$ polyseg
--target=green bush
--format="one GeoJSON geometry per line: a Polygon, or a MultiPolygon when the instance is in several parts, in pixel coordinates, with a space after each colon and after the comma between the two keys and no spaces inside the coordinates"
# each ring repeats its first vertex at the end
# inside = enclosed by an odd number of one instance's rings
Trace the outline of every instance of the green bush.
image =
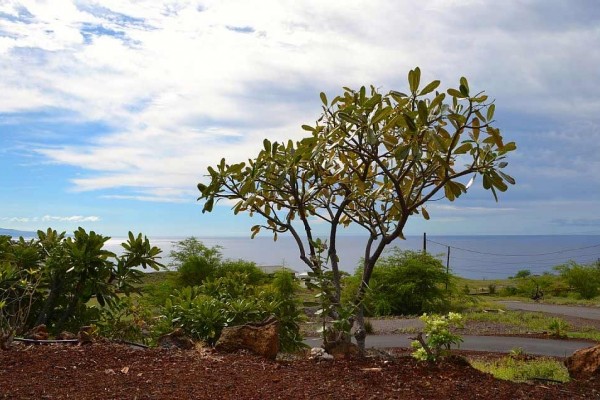
{"type": "Polygon", "coordinates": [[[525,270],[520,270],[515,274],[514,278],[525,278],[531,276],[531,271],[527,269],[523,269],[525,270]]]}
{"type": "Polygon", "coordinates": [[[201,284],[209,277],[213,276],[218,266],[216,263],[212,263],[210,259],[195,255],[193,255],[182,263],[178,270],[179,274],[178,280],[181,286],[196,286],[201,284]]]}
{"type": "Polygon", "coordinates": [[[420,318],[425,324],[423,331],[426,335],[426,339],[422,338],[422,333],[418,335],[418,340],[413,341],[411,345],[415,350],[412,354],[416,359],[424,361],[435,361],[442,357],[449,355],[451,347],[451,345],[458,345],[463,341],[461,336],[455,334],[450,331],[451,328],[462,327],[462,315],[450,312],[448,315],[423,314],[420,318]]]}
{"type": "MultiPolygon", "coordinates": [[[[364,302],[365,310],[371,315],[417,315],[426,312],[447,312],[450,306],[450,298],[455,289],[450,284],[450,290],[445,290],[445,286],[450,280],[450,276],[446,272],[446,267],[436,258],[429,254],[411,251],[402,251],[395,249],[390,256],[381,259],[374,270],[364,302]]],[[[346,280],[344,298],[351,298],[356,291],[362,275],[362,269],[359,268],[353,277],[346,280]]]]}
{"type": "Polygon", "coordinates": [[[253,262],[243,260],[226,260],[222,262],[214,272],[214,277],[222,277],[234,273],[246,274],[247,280],[248,284],[257,285],[263,283],[267,280],[267,275],[253,262]]]}
{"type": "Polygon", "coordinates": [[[569,263],[555,267],[556,270],[559,271],[561,277],[566,282],[584,299],[592,299],[600,294],[600,265],[580,265],[574,262],[569,262],[569,263]]]}
{"type": "Polygon", "coordinates": [[[280,323],[280,348],[284,351],[292,351],[302,347],[302,338],[299,332],[299,324],[302,314],[294,294],[297,284],[289,273],[276,275],[272,286],[263,287],[251,284],[247,274],[233,272],[222,277],[206,279],[202,285],[175,290],[162,308],[162,323],[158,325],[156,335],[165,333],[177,327],[182,328],[192,339],[202,340],[212,345],[217,341],[224,327],[262,321],[270,315],[275,315],[280,323]]]}
{"type": "Polygon", "coordinates": [[[18,332],[22,332],[36,325],[46,324],[53,333],[66,329],[76,329],[98,318],[98,305],[102,308],[116,305],[121,295],[129,295],[139,291],[138,285],[144,273],[137,267],[159,269],[163,266],[158,261],[161,250],[151,246],[147,238],[140,234],[135,236],[129,231],[128,240],[122,244],[123,252],[119,256],[105,249],[104,245],[111,238],[79,228],[69,237],[50,228],[46,231],[37,231],[38,238],[26,241],[22,238],[16,241],[0,237],[0,275],[19,277],[11,283],[0,277],[0,329],[18,332]]]}

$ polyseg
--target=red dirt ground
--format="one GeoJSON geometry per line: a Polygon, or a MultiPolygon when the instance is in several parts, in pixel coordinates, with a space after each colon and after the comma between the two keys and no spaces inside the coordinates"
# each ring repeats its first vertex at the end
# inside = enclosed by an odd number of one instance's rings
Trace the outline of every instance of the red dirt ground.
{"type": "Polygon", "coordinates": [[[107,343],[98,343],[86,346],[18,346],[8,351],[0,351],[0,399],[269,399],[499,399],[583,399],[600,398],[600,381],[599,377],[562,384],[535,383],[513,383],[496,379],[454,359],[437,364],[418,362],[409,357],[399,357],[389,360],[378,359],[321,361],[302,359],[291,361],[270,361],[247,354],[219,354],[208,351],[187,351],[156,349],[137,350],[123,345],[107,343]]]}

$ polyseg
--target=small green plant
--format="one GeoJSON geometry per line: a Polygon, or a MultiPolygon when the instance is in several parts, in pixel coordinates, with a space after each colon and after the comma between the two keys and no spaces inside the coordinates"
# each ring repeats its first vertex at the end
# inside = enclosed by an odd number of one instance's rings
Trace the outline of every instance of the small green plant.
{"type": "Polygon", "coordinates": [[[560,318],[553,318],[548,326],[551,336],[558,338],[562,338],[566,337],[566,333],[568,328],[569,328],[569,324],[567,322],[560,318]]]}
{"type": "Polygon", "coordinates": [[[483,372],[489,373],[499,379],[521,382],[537,379],[541,379],[560,382],[569,382],[569,374],[563,363],[552,359],[543,358],[532,360],[525,360],[509,356],[492,362],[476,360],[471,361],[471,365],[475,368],[483,372]]]}
{"type": "Polygon", "coordinates": [[[458,345],[462,342],[462,338],[450,331],[451,328],[462,327],[462,315],[451,312],[446,315],[427,314],[423,314],[420,318],[425,324],[424,330],[416,338],[412,343],[412,347],[416,350],[412,354],[416,359],[424,361],[435,361],[444,356],[448,355],[450,351],[451,345],[458,345]],[[423,339],[423,333],[425,333],[427,340],[423,339]]]}
{"type": "Polygon", "coordinates": [[[471,290],[468,284],[465,284],[462,290],[464,294],[469,295],[471,292],[471,290]]]}
{"type": "Polygon", "coordinates": [[[100,335],[107,338],[131,341],[147,342],[148,337],[145,335],[148,325],[147,321],[151,320],[151,313],[138,302],[134,301],[131,297],[121,297],[111,305],[100,308],[99,317],[95,324],[100,335]]]}
{"type": "Polygon", "coordinates": [[[489,284],[488,287],[488,292],[491,296],[492,295],[496,294],[496,285],[494,284],[489,284]]]}
{"type": "Polygon", "coordinates": [[[523,357],[525,354],[525,352],[523,348],[521,347],[514,347],[516,348],[512,348],[509,353],[509,356],[514,358],[523,357]]]}

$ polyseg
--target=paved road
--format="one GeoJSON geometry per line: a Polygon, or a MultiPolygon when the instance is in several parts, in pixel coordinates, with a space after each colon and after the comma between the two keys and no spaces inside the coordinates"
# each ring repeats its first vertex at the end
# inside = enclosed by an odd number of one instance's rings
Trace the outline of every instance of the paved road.
{"type": "MultiPolygon", "coordinates": [[[[522,348],[525,353],[535,355],[539,355],[563,357],[569,356],[575,351],[582,348],[593,346],[593,343],[581,341],[567,341],[514,337],[488,336],[469,336],[463,336],[463,342],[460,347],[461,350],[484,351],[507,353],[516,348],[522,348]]],[[[400,334],[398,335],[371,335],[367,337],[366,347],[381,348],[404,347],[409,347],[412,341],[410,337],[415,336],[410,334],[400,334]]],[[[305,343],[312,347],[317,347],[321,346],[322,342],[321,338],[306,338],[305,343]]]]}
{"type": "Polygon", "coordinates": [[[596,320],[600,320],[600,308],[594,307],[573,306],[555,305],[535,303],[530,303],[515,301],[498,301],[497,303],[504,305],[509,310],[519,310],[541,312],[591,319],[596,320]]]}

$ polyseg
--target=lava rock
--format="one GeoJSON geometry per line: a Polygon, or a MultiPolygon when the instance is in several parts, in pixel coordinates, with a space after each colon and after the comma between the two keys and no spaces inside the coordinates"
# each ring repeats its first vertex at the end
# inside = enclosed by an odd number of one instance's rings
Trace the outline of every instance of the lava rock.
{"type": "Polygon", "coordinates": [[[578,350],[572,355],[565,360],[565,364],[571,377],[576,378],[597,374],[600,372],[600,344],[595,346],[578,350]]]}
{"type": "Polygon", "coordinates": [[[240,350],[247,350],[269,359],[275,359],[279,350],[279,323],[275,317],[272,316],[259,323],[251,323],[243,325],[224,328],[215,346],[218,351],[232,352],[240,350]]]}
{"type": "Polygon", "coordinates": [[[182,329],[178,328],[172,332],[168,334],[162,335],[158,340],[158,346],[164,348],[176,348],[186,350],[192,349],[195,345],[192,339],[186,336],[182,329]]]}

